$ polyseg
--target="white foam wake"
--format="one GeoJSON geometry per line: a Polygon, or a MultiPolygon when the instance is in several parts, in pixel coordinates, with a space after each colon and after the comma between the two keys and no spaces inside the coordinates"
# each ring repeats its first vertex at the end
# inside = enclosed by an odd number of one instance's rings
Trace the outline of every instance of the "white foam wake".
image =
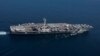
{"type": "Polygon", "coordinates": [[[0,35],[7,35],[7,32],[5,31],[0,31],[0,35]]]}

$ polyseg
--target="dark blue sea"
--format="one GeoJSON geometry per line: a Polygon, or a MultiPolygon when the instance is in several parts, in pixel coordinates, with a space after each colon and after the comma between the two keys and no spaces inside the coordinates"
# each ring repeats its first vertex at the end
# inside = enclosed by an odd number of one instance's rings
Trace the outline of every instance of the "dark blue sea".
{"type": "Polygon", "coordinates": [[[63,23],[83,24],[85,23],[93,26],[94,28],[89,33],[78,36],[66,37],[62,35],[46,35],[28,36],[18,36],[4,35],[0,35],[0,56],[100,56],[100,0],[0,0],[0,31],[9,31],[9,27],[10,25],[14,25],[24,23],[34,22],[37,23],[43,22],[42,18],[47,18],[47,22],[51,23],[52,22],[65,22],[63,23]]]}

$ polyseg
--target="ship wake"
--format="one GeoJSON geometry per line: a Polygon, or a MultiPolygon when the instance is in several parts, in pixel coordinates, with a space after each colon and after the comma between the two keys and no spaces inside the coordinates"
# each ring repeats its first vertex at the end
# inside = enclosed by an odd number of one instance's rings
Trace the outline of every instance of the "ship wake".
{"type": "Polygon", "coordinates": [[[6,35],[9,34],[5,31],[0,31],[0,35],[6,35]]]}

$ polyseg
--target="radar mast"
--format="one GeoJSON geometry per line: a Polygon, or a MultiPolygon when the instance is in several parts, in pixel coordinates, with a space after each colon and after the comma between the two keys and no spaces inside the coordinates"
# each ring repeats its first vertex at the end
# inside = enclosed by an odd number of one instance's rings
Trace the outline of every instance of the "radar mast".
{"type": "Polygon", "coordinates": [[[45,27],[47,22],[46,23],[46,18],[43,18],[44,23],[44,27],[45,27]]]}

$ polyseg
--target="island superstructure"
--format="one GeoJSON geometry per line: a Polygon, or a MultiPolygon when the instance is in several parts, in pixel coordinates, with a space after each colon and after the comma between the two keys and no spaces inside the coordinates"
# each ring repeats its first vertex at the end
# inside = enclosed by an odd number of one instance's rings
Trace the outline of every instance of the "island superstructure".
{"type": "Polygon", "coordinates": [[[10,26],[11,33],[14,34],[47,34],[56,33],[54,34],[59,33],[69,33],[73,35],[75,35],[83,33],[88,31],[92,28],[94,28],[92,26],[85,24],[75,24],[61,23],[47,23],[46,19],[44,17],[43,21],[45,22],[41,23],[27,23],[16,25],[10,26]]]}

